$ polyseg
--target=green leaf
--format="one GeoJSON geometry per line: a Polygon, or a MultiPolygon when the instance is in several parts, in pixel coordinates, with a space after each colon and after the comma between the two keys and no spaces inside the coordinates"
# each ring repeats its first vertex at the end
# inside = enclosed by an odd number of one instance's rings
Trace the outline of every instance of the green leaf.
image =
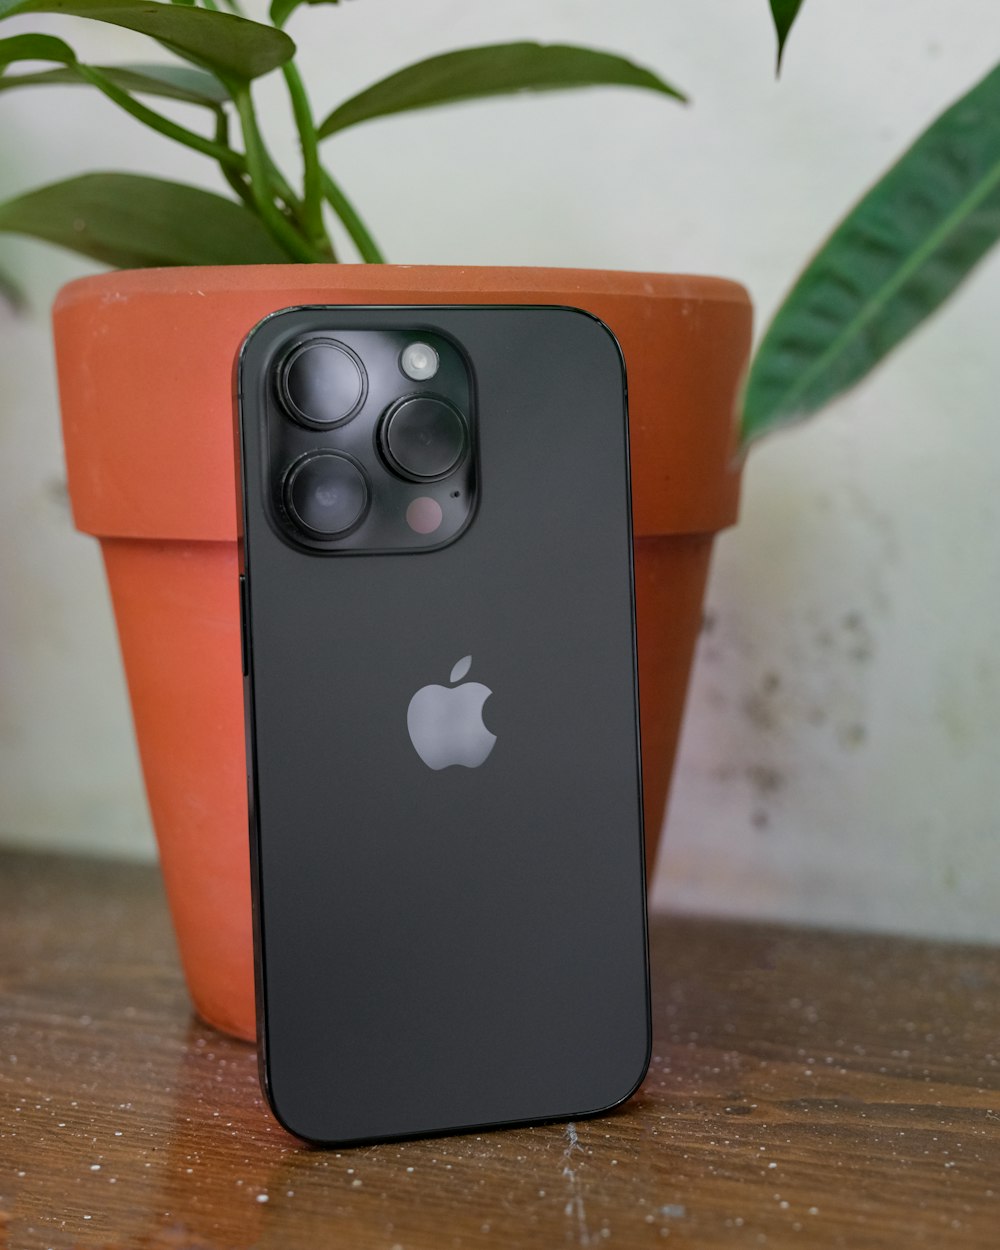
{"type": "MultiPolygon", "coordinates": [[[[50,35],[24,34],[0,40],[0,91],[24,85],[73,84],[85,83],[86,79],[79,73],[76,55],[67,43],[50,35]],[[13,62],[26,61],[54,61],[60,64],[59,68],[16,75],[4,74],[5,69],[13,62]]],[[[227,102],[230,97],[223,83],[208,71],[185,65],[157,64],[137,64],[96,68],[119,88],[139,94],[149,94],[214,107],[227,102]]]]}
{"type": "Polygon", "coordinates": [[[42,13],[91,18],[148,35],[183,58],[240,81],[247,81],[273,70],[291,58],[296,48],[287,35],[269,26],[225,13],[164,3],[159,0],[0,0],[0,19],[31,13],[42,13]]]}
{"type": "Polygon", "coordinates": [[[1000,236],[1000,69],[998,65],[970,92],[938,118],[841,223],[792,288],[765,335],[752,366],[745,395],[741,435],[746,443],[777,427],[809,416],[859,381],[949,296],[1000,236]]]}
{"type": "Polygon", "coordinates": [[[289,259],[258,219],[241,204],[195,187],[138,175],[114,173],[95,173],[55,183],[0,204],[0,229],[53,243],[113,267],[152,267],[182,265],[216,265],[283,262],[289,259]]]}
{"type": "Polygon", "coordinates": [[[580,47],[522,42],[464,49],[429,58],[401,70],[369,88],[337,107],[317,130],[321,138],[373,118],[450,103],[527,91],[540,91],[603,85],[643,87],[684,101],[685,96],[651,72],[617,55],[580,47]]]}
{"type": "Polygon", "coordinates": [[[797,17],[804,0],[770,0],[771,11],[778,41],[776,64],[776,72],[780,72],[785,44],[792,26],[797,17]]]}
{"type": "MultiPolygon", "coordinates": [[[[214,75],[192,66],[144,64],[96,67],[103,76],[123,90],[140,95],[149,95],[178,100],[214,108],[228,101],[229,97],[225,87],[214,75]]],[[[32,73],[0,76],[0,92],[16,87],[29,86],[88,84],[73,67],[65,67],[32,73]]]]}
{"type": "Polygon", "coordinates": [[[337,4],[340,0],[273,0],[270,9],[270,20],[276,27],[283,27],[293,12],[302,5],[337,4]]]}
{"type": "MultiPolygon", "coordinates": [[[[0,76],[11,63],[22,61],[50,61],[65,65],[75,64],[77,58],[71,47],[60,39],[49,35],[39,34],[24,34],[0,40],[0,76]]],[[[0,77],[0,89],[5,85],[4,80],[0,77]]]]}

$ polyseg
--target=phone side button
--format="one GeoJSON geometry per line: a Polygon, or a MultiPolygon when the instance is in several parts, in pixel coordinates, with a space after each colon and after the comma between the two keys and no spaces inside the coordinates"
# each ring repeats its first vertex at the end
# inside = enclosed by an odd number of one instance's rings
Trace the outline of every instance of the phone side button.
{"type": "Polygon", "coordinates": [[[249,671],[248,658],[248,624],[246,576],[241,574],[239,578],[240,624],[242,671],[244,677],[248,676],[249,671]]]}

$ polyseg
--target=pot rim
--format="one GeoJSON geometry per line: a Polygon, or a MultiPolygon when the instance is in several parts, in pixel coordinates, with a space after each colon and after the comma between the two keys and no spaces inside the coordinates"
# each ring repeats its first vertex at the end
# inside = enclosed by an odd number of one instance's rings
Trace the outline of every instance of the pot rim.
{"type": "Polygon", "coordinates": [[[149,292],[203,296],[210,292],[257,289],[262,285],[275,292],[289,288],[301,290],[308,275],[324,280],[338,274],[344,289],[398,287],[405,274],[431,280],[426,289],[428,294],[472,286],[500,294],[512,291],[535,293],[557,289],[572,293],[632,295],[685,301],[720,301],[750,306],[750,295],[737,280],[711,275],[578,267],[334,263],[330,264],[289,263],[222,266],[186,266],[114,270],[71,280],[58,291],[53,308],[55,316],[80,299],[149,292]]]}
{"type": "Polygon", "coordinates": [[[193,541],[235,541],[237,535],[233,404],[234,368],[242,343],[255,324],[280,309],[300,305],[541,305],[579,308],[602,320],[619,340],[626,362],[636,535],[714,533],[737,519],[740,467],[736,455],[734,398],[748,354],[751,306],[743,286],[721,277],[614,270],[531,267],[287,264],[122,270],[76,279],[59,291],[53,314],[69,490],[76,526],[103,537],[193,541]]]}

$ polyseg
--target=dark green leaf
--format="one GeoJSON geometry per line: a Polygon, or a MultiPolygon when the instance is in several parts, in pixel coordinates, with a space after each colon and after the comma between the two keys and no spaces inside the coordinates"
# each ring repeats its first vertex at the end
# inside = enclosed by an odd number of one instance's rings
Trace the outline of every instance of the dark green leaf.
{"type": "Polygon", "coordinates": [[[319,127],[320,138],[370,119],[433,106],[524,91],[540,91],[603,85],[631,86],[649,89],[683,100],[684,96],[650,71],[616,55],[580,47],[522,42],[464,49],[429,58],[401,70],[337,107],[319,127]]]}
{"type": "Polygon", "coordinates": [[[272,0],[270,8],[270,19],[275,26],[283,27],[293,12],[302,5],[336,4],[340,0],[272,0]]]}
{"type": "Polygon", "coordinates": [[[778,41],[776,64],[776,70],[780,72],[785,44],[792,26],[798,16],[803,0],[770,0],[771,10],[778,41]]]}
{"type": "Polygon", "coordinates": [[[111,266],[136,268],[181,265],[216,265],[283,262],[289,259],[255,216],[239,203],[194,187],[132,174],[98,173],[70,179],[28,193],[0,205],[0,229],[57,244],[111,266]]]}
{"type": "MultiPolygon", "coordinates": [[[[60,39],[49,35],[39,34],[23,34],[0,40],[0,76],[10,64],[20,61],[45,61],[56,62],[62,65],[73,65],[77,59],[71,47],[60,39]]],[[[0,90],[5,84],[0,77],[0,90]]]]}
{"type": "MultiPolygon", "coordinates": [[[[133,94],[158,96],[216,108],[229,99],[225,87],[214,75],[194,67],[150,64],[96,67],[102,75],[115,85],[133,94]]],[[[85,80],[71,66],[26,74],[0,76],[0,92],[14,87],[39,85],[84,84],[85,80]]]]}
{"type": "Polygon", "coordinates": [[[860,380],[923,320],[941,304],[1000,237],[1000,65],[962,99],[942,114],[848,215],[801,276],[772,321],[752,366],[745,396],[742,431],[746,443],[782,425],[807,417],[860,380]]]}
{"type": "Polygon", "coordinates": [[[160,0],[0,0],[0,19],[30,13],[42,13],[84,17],[133,30],[152,37],[184,59],[200,64],[225,76],[244,81],[260,76],[283,64],[294,54],[294,45],[287,35],[269,26],[229,14],[165,3],[160,0]]]}
{"type": "MultiPolygon", "coordinates": [[[[56,84],[78,84],[86,82],[77,69],[77,59],[72,49],[62,40],[49,35],[25,34],[0,40],[0,92],[18,86],[56,84]],[[45,61],[60,62],[59,68],[16,75],[3,74],[6,67],[17,61],[45,61]]],[[[98,68],[103,75],[118,87],[137,94],[150,94],[215,107],[228,101],[229,95],[220,80],[208,71],[182,64],[137,64],[98,68]]]]}

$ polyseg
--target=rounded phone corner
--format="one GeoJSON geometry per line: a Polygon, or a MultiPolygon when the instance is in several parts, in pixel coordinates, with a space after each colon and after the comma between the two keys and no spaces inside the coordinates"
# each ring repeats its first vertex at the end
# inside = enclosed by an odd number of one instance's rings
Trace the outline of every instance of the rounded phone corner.
{"type": "Polygon", "coordinates": [[[317,1133],[309,1127],[296,1127],[296,1116],[290,1114],[280,1103],[276,1093],[267,1057],[267,1051],[263,1050],[260,1058],[259,1073],[261,1092],[271,1114],[283,1130],[308,1146],[323,1147],[332,1144],[332,1139],[317,1133]]]}
{"type": "Polygon", "coordinates": [[[589,323],[591,327],[601,333],[602,337],[608,340],[615,353],[621,368],[623,388],[627,389],[627,371],[624,351],[617,335],[613,329],[604,318],[590,310],[582,307],[571,305],[554,305],[552,310],[569,314],[574,314],[589,323]]]}
{"type": "Polygon", "coordinates": [[[607,1114],[626,1104],[640,1089],[647,1076],[652,1058],[652,1031],[650,1018],[647,1013],[647,1026],[644,1050],[638,1069],[630,1068],[629,1075],[624,1077],[618,1087],[622,1092],[609,1093],[601,1097],[597,1105],[590,1110],[579,1112],[577,1117],[563,1117],[587,1119],[607,1114]]]}

